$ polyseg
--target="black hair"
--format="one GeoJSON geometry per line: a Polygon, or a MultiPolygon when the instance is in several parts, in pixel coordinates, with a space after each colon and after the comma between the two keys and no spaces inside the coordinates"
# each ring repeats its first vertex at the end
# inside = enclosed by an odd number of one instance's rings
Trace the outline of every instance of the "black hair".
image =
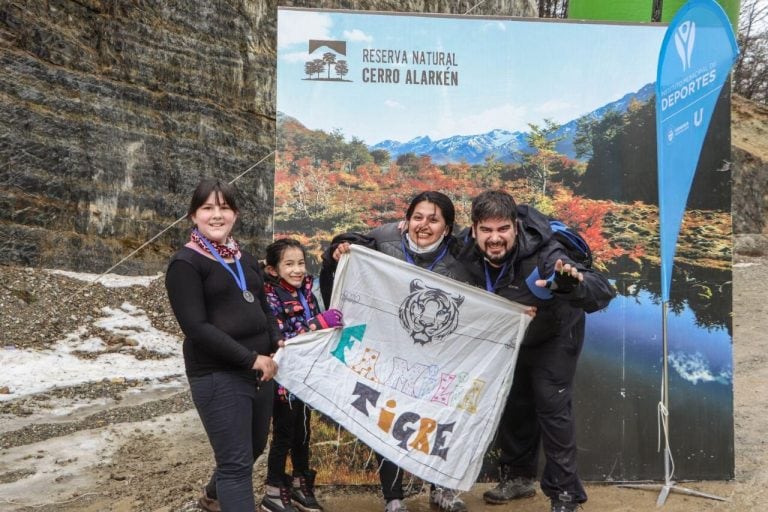
{"type": "Polygon", "coordinates": [[[476,226],[479,222],[496,219],[512,220],[513,221],[517,219],[517,206],[512,196],[506,192],[501,190],[487,190],[475,197],[472,202],[471,211],[471,223],[476,226]]]}
{"type": "Polygon", "coordinates": [[[455,209],[453,203],[449,197],[441,192],[433,191],[424,191],[415,196],[411,201],[406,213],[406,219],[409,221],[418,203],[425,201],[435,204],[440,210],[448,228],[448,233],[452,233],[455,220],[455,209]]]}
{"type": "Polygon", "coordinates": [[[215,197],[216,204],[219,205],[219,197],[221,196],[225,202],[235,213],[239,212],[237,205],[237,190],[233,185],[215,178],[207,178],[200,181],[194,191],[192,196],[187,214],[187,217],[191,217],[207,200],[211,193],[216,192],[215,197]]]}
{"type": "Polygon", "coordinates": [[[292,247],[300,249],[302,251],[302,255],[306,258],[306,252],[304,247],[298,240],[290,238],[283,238],[275,241],[267,246],[265,261],[267,265],[277,269],[278,265],[282,258],[282,256],[287,249],[292,247]]]}

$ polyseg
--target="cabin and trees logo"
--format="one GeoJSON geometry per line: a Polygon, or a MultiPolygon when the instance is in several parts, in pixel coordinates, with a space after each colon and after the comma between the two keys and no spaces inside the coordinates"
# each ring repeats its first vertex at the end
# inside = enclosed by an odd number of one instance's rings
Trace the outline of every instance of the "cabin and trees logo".
{"type": "Polygon", "coordinates": [[[325,81],[352,82],[344,77],[349,73],[349,69],[347,60],[338,58],[342,56],[346,57],[347,49],[347,45],[346,41],[327,40],[314,40],[310,39],[308,42],[308,53],[311,55],[317,52],[324,50],[321,57],[306,61],[304,71],[306,76],[303,80],[325,81]]]}

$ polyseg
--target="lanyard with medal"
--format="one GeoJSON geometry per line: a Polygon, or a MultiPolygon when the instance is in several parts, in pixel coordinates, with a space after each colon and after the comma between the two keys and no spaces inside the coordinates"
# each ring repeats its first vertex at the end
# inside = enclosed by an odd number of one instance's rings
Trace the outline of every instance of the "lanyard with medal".
{"type": "Polygon", "coordinates": [[[483,263],[485,274],[486,286],[486,290],[494,294],[498,286],[499,282],[504,275],[507,269],[510,260],[505,261],[505,262],[494,282],[493,280],[492,282],[487,262],[484,258],[483,263]]]}
{"type": "MultiPolygon", "coordinates": [[[[448,250],[448,244],[446,243],[443,249],[434,260],[427,268],[427,270],[432,271],[435,266],[445,257],[448,250]]],[[[415,261],[414,260],[409,252],[406,247],[405,241],[401,237],[401,246],[407,262],[415,265],[415,261]]]]}
{"type": "Polygon", "coordinates": [[[247,289],[246,282],[242,268],[242,267],[238,258],[234,258],[234,262],[237,269],[237,274],[233,271],[229,265],[221,256],[218,252],[202,234],[198,232],[201,240],[209,251],[217,260],[234,278],[238,286],[242,292],[243,298],[249,303],[253,303],[255,299],[254,294],[247,289]]]}
{"type": "Polygon", "coordinates": [[[297,295],[300,302],[304,310],[303,313],[306,322],[308,323],[312,316],[309,305],[306,298],[304,296],[301,288],[297,288],[297,295]]]}

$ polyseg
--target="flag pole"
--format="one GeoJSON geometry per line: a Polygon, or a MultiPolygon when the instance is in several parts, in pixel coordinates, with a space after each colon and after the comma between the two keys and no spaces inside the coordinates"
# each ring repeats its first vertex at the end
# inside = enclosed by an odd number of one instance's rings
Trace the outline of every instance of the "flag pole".
{"type": "Polygon", "coordinates": [[[658,407],[658,414],[660,426],[659,435],[663,434],[664,445],[663,449],[664,475],[664,484],[658,484],[621,484],[617,487],[628,488],[660,490],[656,503],[657,507],[662,507],[671,491],[678,492],[682,494],[727,502],[727,498],[698,491],[677,485],[673,479],[674,465],[669,438],[669,375],[668,354],[669,350],[668,339],[668,300],[662,300],[662,351],[663,357],[662,368],[661,397],[658,407]]]}

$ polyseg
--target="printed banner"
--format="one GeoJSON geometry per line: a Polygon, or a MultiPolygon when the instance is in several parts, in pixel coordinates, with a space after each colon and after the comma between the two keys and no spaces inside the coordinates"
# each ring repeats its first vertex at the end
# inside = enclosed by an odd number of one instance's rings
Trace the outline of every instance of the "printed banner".
{"type": "Polygon", "coordinates": [[[493,438],[509,392],[520,343],[530,319],[523,306],[360,246],[352,246],[350,255],[342,258],[337,271],[331,305],[344,313],[345,328],[320,331],[294,337],[275,356],[280,369],[276,380],[305,402],[335,420],[364,443],[400,467],[429,482],[455,489],[468,490],[477,479],[487,447],[493,438]]]}
{"type": "Polygon", "coordinates": [[[718,97],[738,53],[738,47],[729,21],[722,9],[714,0],[690,0],[677,14],[668,28],[661,46],[656,83],[656,111],[661,255],[662,301],[668,301],[676,244],[689,192],[700,156],[702,147],[718,97]]]}
{"type": "MultiPolygon", "coordinates": [[[[665,97],[664,117],[689,104],[691,88],[675,89],[676,78],[659,94],[655,85],[666,25],[587,22],[494,17],[319,10],[279,7],[277,41],[275,195],[274,229],[276,237],[294,237],[306,245],[308,270],[316,276],[321,254],[334,235],[351,231],[365,233],[380,224],[401,221],[412,197],[425,189],[445,192],[455,204],[457,225],[469,226],[471,200],[484,189],[506,189],[522,204],[531,204],[579,231],[590,244],[596,264],[615,284],[620,294],[605,311],[588,315],[574,389],[579,471],[584,480],[655,480],[663,478],[656,442],[662,332],[658,173],[656,96],[665,97]]],[[[722,89],[700,152],[684,139],[703,129],[682,113],[671,116],[672,143],[699,160],[687,202],[679,198],[685,217],[676,249],[669,318],[670,394],[676,409],[670,443],[675,452],[675,474],[682,479],[730,479],[734,476],[732,294],[732,246],[729,95],[722,89]]],[[[326,441],[336,441],[336,432],[318,421],[313,432],[319,483],[355,483],[337,468],[359,455],[352,446],[341,445],[336,455],[325,452],[326,441]]],[[[706,74],[710,23],[694,19],[695,27],[690,66],[682,76],[691,78],[696,98],[708,93],[715,84],[706,74]]],[[[489,450],[481,479],[497,479],[498,451],[489,450]]],[[[669,68],[682,67],[672,33],[666,55],[669,68]]],[[[371,469],[365,460],[356,459],[354,478],[371,469]]],[[[678,165],[666,162],[668,178],[678,178],[678,165]]],[[[665,210],[664,227],[672,225],[665,210]]]]}

